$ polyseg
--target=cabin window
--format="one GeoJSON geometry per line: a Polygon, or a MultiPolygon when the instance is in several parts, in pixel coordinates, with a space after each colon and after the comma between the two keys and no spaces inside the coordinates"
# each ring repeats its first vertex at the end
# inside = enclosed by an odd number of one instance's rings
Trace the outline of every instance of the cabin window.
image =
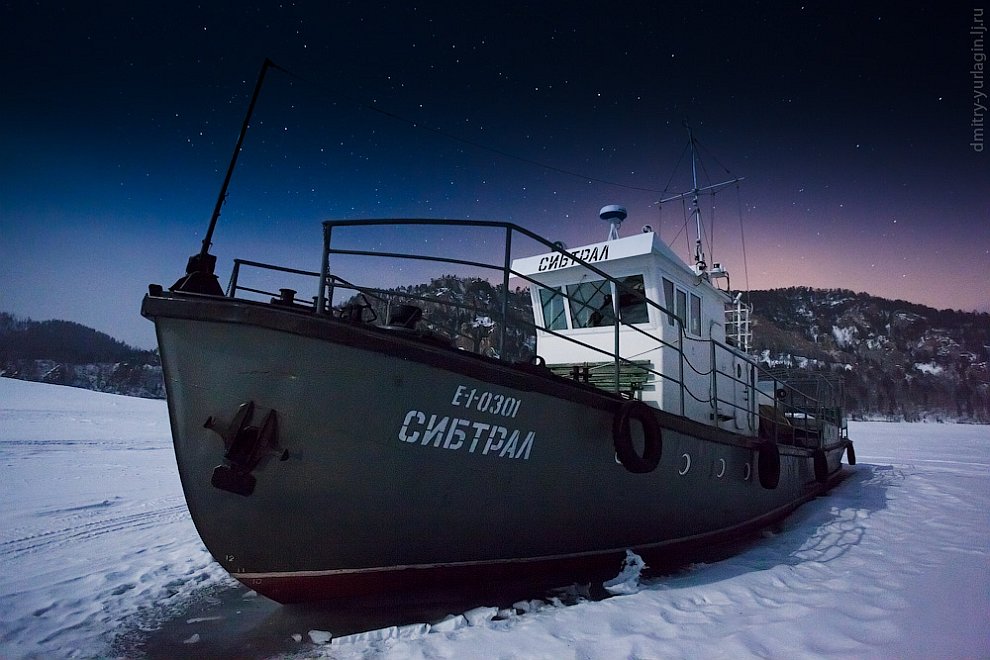
{"type": "Polygon", "coordinates": [[[620,320],[624,323],[628,324],[649,323],[649,315],[645,297],[645,287],[643,275],[634,275],[618,280],[622,285],[619,291],[620,320]]]}
{"type": "MultiPolygon", "coordinates": [[[[615,323],[611,284],[605,280],[596,280],[568,286],[567,293],[570,303],[572,328],[580,328],[611,326],[615,323]]],[[[624,324],[647,323],[649,319],[647,305],[643,296],[645,288],[643,275],[634,275],[618,279],[619,307],[620,319],[624,324]]]]}
{"type": "Polygon", "coordinates": [[[701,298],[691,293],[690,298],[690,332],[695,335],[700,336],[701,334],[701,298]]]}
{"type": "MultiPolygon", "coordinates": [[[[662,278],[662,281],[664,293],[664,307],[672,312],[675,308],[674,293],[674,285],[672,281],[666,278],[662,278]]],[[[676,324],[675,317],[671,312],[666,315],[668,325],[673,326],[676,324]]]]}
{"type": "Polygon", "coordinates": [[[668,325],[672,326],[676,325],[675,319],[679,319],[682,326],[686,332],[700,337],[702,328],[701,309],[701,298],[694,294],[690,294],[685,290],[675,286],[674,282],[666,278],[662,278],[665,306],[669,312],[666,316],[668,325]]]}
{"type": "Polygon", "coordinates": [[[687,322],[686,308],[687,306],[687,295],[685,291],[677,288],[676,293],[676,315],[680,322],[682,327],[686,328],[687,322]]]}
{"type": "Polygon", "coordinates": [[[612,305],[611,288],[609,282],[605,280],[596,280],[574,285],[567,285],[567,292],[570,303],[572,327],[577,328],[597,327],[610,325],[614,324],[614,315],[612,305]]]}
{"type": "Polygon", "coordinates": [[[552,330],[559,330],[567,328],[567,323],[565,311],[564,298],[561,292],[557,289],[550,289],[540,288],[539,291],[545,328],[552,330]]]}

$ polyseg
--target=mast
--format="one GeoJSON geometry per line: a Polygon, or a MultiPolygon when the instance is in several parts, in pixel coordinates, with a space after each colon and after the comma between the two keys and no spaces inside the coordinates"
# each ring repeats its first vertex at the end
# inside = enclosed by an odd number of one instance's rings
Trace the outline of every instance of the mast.
{"type": "Polygon", "coordinates": [[[280,68],[266,57],[262,66],[223,182],[199,253],[190,257],[187,263],[186,274],[171,287],[171,290],[212,295],[223,295],[223,291],[215,274],[216,257],[208,253],[212,242],[212,237],[224,203],[227,196],[227,191],[254,109],[264,81],[265,75],[269,67],[280,68]]]}
{"type": "Polygon", "coordinates": [[[692,181],[692,188],[685,192],[661,199],[656,203],[661,204],[690,196],[692,200],[692,213],[696,226],[696,238],[693,270],[697,276],[708,278],[708,269],[703,248],[702,237],[702,224],[699,198],[701,193],[709,192],[713,193],[720,189],[743,180],[743,177],[738,177],[705,187],[699,187],[697,173],[697,157],[696,140],[693,135],[693,130],[685,120],[684,125],[688,132],[691,157],[692,181]]]}
{"type": "Polygon", "coordinates": [[[697,169],[696,144],[691,127],[685,121],[685,126],[688,132],[691,155],[692,177],[692,204],[693,208],[692,213],[695,219],[697,232],[696,237],[695,255],[694,256],[696,274],[701,274],[707,270],[703,248],[702,239],[702,234],[701,215],[699,201],[699,191],[697,179],[697,169]]]}

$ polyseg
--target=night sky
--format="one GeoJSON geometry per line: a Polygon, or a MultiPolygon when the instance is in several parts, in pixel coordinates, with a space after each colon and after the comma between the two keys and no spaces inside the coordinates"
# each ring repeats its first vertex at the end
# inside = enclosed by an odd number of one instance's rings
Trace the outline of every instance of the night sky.
{"type": "Polygon", "coordinates": [[[984,121],[983,48],[990,17],[971,3],[734,3],[728,8],[702,2],[359,3],[93,3],[4,2],[0,11],[0,50],[4,73],[0,102],[0,309],[26,318],[75,320],[143,348],[154,346],[153,325],[138,315],[147,283],[172,284],[200,245],[258,73],[265,56],[292,73],[270,69],[213,242],[223,284],[235,256],[316,270],[322,219],[394,216],[509,220],[572,246],[603,240],[608,228],[596,218],[600,206],[620,202],[630,210],[624,234],[650,223],[688,261],[682,208],[654,204],[664,193],[689,189],[690,172],[682,159],[689,120],[701,145],[703,185],[739,175],[746,180],[715,197],[713,258],[730,268],[734,288],[841,287],[943,308],[990,311],[990,154],[975,147],[974,122],[984,121]]]}

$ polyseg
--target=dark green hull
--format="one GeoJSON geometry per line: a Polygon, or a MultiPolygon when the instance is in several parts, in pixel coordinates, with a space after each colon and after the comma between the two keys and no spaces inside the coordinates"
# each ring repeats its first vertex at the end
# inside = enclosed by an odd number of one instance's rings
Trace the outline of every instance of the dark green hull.
{"type": "Polygon", "coordinates": [[[846,439],[820,451],[818,479],[812,449],[772,445],[653,409],[663,444],[658,466],[648,473],[633,473],[616,460],[614,419],[628,403],[620,397],[531,366],[514,366],[435,344],[413,335],[227,298],[163,295],[146,297],[142,313],[156,322],[178,466],[190,513],[209,551],[232,575],[259,592],[281,602],[321,600],[347,594],[392,591],[411,585],[494,578],[619,560],[626,550],[671,549],[733,536],[776,520],[824,490],[838,473],[846,439]],[[779,462],[779,474],[760,474],[759,452],[764,451],[764,472],[779,462]]]}

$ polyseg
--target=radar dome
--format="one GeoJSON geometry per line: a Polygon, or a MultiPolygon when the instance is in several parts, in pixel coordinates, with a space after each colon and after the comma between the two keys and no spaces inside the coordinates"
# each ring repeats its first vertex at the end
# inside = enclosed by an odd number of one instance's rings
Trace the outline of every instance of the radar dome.
{"type": "Polygon", "coordinates": [[[620,224],[627,216],[627,212],[626,208],[620,205],[609,205],[602,207],[598,216],[604,221],[616,224],[620,224]]]}

